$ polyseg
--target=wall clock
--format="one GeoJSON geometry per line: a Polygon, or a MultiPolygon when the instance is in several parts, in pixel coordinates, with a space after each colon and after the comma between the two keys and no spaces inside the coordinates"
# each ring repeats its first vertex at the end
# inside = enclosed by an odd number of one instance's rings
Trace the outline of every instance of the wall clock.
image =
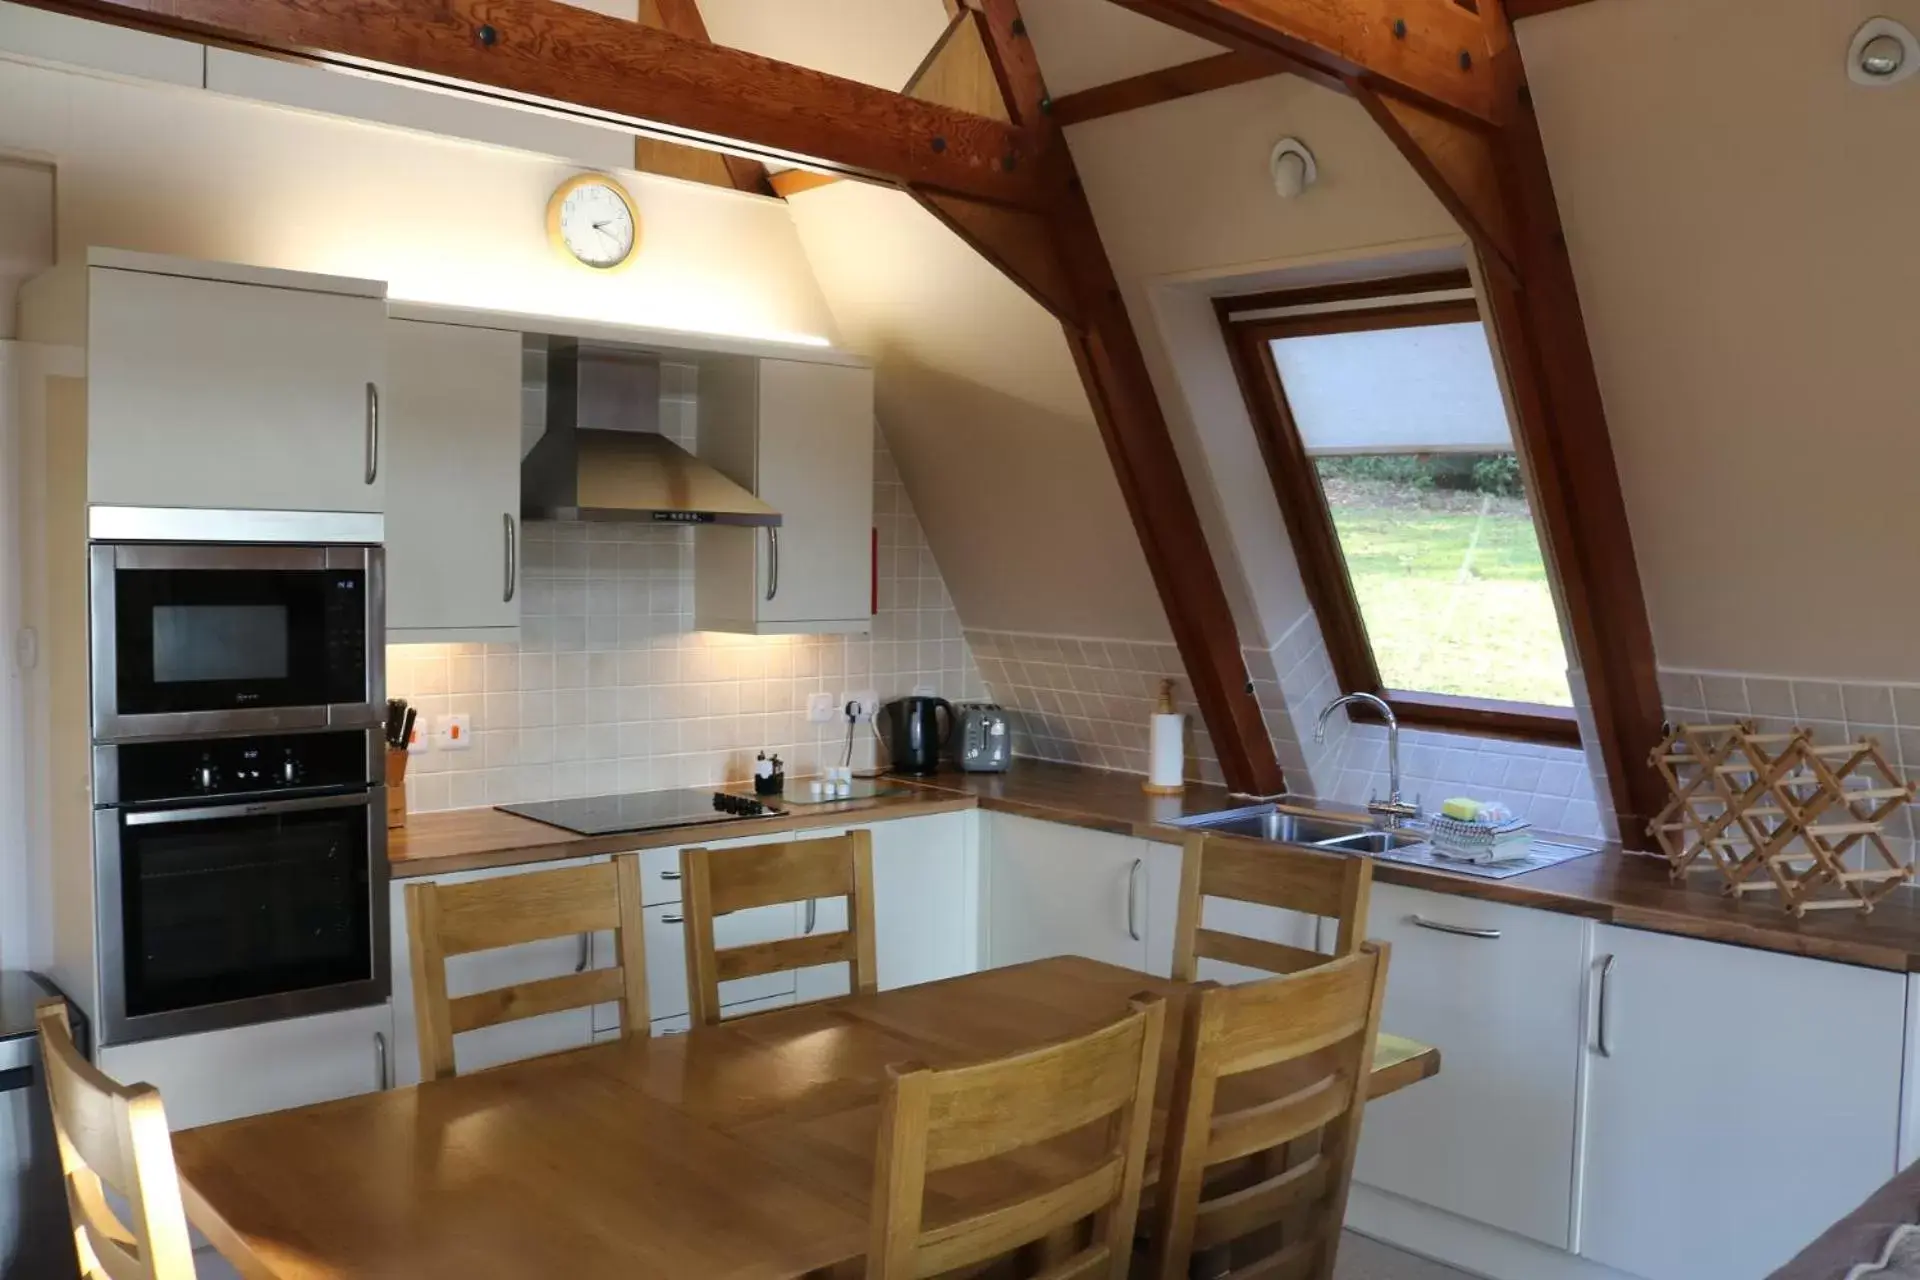
{"type": "Polygon", "coordinates": [[[572,177],[555,190],[549,201],[547,211],[548,236],[557,251],[593,270],[612,271],[632,262],[639,244],[640,220],[629,194],[610,176],[590,173],[572,177]]]}

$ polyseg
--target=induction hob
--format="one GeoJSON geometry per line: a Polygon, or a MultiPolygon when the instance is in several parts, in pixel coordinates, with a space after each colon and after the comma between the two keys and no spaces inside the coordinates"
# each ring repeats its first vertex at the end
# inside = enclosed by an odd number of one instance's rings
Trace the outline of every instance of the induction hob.
{"type": "Polygon", "coordinates": [[[605,835],[731,822],[776,815],[783,811],[775,805],[744,796],[699,789],[680,789],[497,806],[500,810],[582,835],[605,835]]]}

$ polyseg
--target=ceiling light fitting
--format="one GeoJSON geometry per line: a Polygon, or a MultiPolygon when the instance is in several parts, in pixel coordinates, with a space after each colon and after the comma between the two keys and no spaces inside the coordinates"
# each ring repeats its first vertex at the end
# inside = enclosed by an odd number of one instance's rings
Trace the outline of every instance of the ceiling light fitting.
{"type": "Polygon", "coordinates": [[[1317,181],[1317,164],[1310,150],[1299,139],[1290,137],[1279,141],[1273,149],[1270,159],[1270,170],[1277,194],[1285,200],[1298,197],[1317,181]]]}
{"type": "Polygon", "coordinates": [[[1920,71],[1920,42],[1907,26],[1890,18],[1877,17],[1868,21],[1853,36],[1847,57],[1847,73],[1854,83],[1879,87],[1891,85],[1907,79],[1920,71]]]}

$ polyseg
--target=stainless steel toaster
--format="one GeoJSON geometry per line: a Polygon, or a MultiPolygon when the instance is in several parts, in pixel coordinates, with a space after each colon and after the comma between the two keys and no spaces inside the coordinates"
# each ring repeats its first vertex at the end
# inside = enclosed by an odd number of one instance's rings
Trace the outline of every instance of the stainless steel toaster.
{"type": "Polygon", "coordinates": [[[989,703],[967,703],[956,706],[957,720],[951,739],[953,753],[964,772],[1001,772],[1008,769],[1012,754],[1012,737],[1007,715],[998,705],[989,703]]]}

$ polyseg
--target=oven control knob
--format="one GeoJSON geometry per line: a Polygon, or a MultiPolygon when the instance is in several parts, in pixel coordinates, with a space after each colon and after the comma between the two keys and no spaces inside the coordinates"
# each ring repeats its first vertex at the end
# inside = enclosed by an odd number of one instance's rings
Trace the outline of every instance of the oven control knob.
{"type": "Polygon", "coordinates": [[[220,783],[220,773],[210,758],[204,758],[194,771],[193,780],[198,789],[204,792],[212,792],[220,783]]]}
{"type": "Polygon", "coordinates": [[[303,771],[299,762],[293,753],[289,751],[281,765],[279,773],[279,780],[283,785],[290,786],[296,785],[300,781],[303,771]]]}

